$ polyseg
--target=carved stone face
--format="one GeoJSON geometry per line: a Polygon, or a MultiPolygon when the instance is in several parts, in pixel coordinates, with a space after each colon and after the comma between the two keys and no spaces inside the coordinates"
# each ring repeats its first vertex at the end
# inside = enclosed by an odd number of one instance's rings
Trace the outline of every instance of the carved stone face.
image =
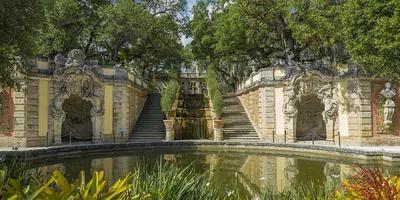
{"type": "Polygon", "coordinates": [[[387,89],[391,89],[392,87],[390,82],[386,82],[385,85],[386,90],[387,89]]]}

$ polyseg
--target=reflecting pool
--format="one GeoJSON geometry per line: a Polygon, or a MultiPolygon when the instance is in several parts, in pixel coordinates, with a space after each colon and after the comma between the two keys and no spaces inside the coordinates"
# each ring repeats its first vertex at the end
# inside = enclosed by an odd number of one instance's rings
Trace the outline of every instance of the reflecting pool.
{"type": "Polygon", "coordinates": [[[296,184],[307,184],[311,182],[318,184],[322,184],[328,188],[339,184],[347,177],[355,173],[358,165],[383,167],[386,173],[394,175],[400,174],[400,168],[396,166],[391,166],[371,163],[369,164],[361,164],[356,161],[348,161],[329,159],[283,156],[279,155],[256,153],[208,152],[198,151],[200,152],[186,151],[174,152],[148,151],[144,152],[138,151],[133,152],[126,152],[115,154],[92,155],[78,158],[61,159],[43,164],[33,164],[47,170],[58,169],[65,173],[69,178],[76,178],[80,170],[84,170],[89,173],[95,170],[105,169],[105,179],[109,182],[123,176],[141,164],[153,165],[161,160],[164,162],[171,162],[182,168],[194,162],[195,169],[200,173],[208,171],[213,182],[218,186],[218,190],[222,193],[233,191],[236,193],[249,198],[257,196],[266,188],[274,191],[278,191],[290,190],[296,184]]]}

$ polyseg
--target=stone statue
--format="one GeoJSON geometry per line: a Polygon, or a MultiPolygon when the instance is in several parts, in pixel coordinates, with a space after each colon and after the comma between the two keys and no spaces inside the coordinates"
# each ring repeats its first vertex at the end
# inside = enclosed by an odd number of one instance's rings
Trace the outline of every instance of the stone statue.
{"type": "Polygon", "coordinates": [[[296,108],[296,103],[297,97],[293,87],[289,87],[287,98],[287,99],[284,105],[284,113],[289,117],[293,118],[297,116],[297,112],[298,112],[296,108]]]}
{"type": "Polygon", "coordinates": [[[395,103],[393,100],[396,94],[395,90],[392,87],[391,83],[390,82],[386,82],[388,83],[385,83],[385,87],[380,93],[382,96],[386,98],[385,103],[383,106],[384,108],[384,124],[389,126],[390,125],[392,124],[392,119],[394,114],[395,108],[395,103]]]}
{"type": "Polygon", "coordinates": [[[59,53],[59,54],[56,55],[54,59],[54,61],[57,69],[58,68],[64,67],[67,60],[63,55],[59,53]]]}
{"type": "Polygon", "coordinates": [[[323,102],[324,106],[323,117],[325,122],[327,122],[329,120],[334,120],[337,118],[338,114],[338,106],[337,104],[333,102],[333,92],[329,85],[325,85],[324,87],[319,90],[319,93],[323,95],[323,102]]]}
{"type": "Polygon", "coordinates": [[[70,96],[66,93],[62,93],[58,95],[54,98],[54,104],[51,109],[52,113],[51,114],[54,119],[62,120],[63,122],[64,112],[62,106],[63,103],[65,99],[66,99],[70,96]]]}
{"type": "Polygon", "coordinates": [[[81,50],[75,49],[68,54],[68,58],[66,63],[65,64],[66,67],[79,67],[83,65],[85,60],[85,56],[83,52],[81,50]]]}
{"type": "Polygon", "coordinates": [[[95,115],[102,115],[103,113],[103,108],[102,103],[103,105],[102,99],[96,96],[92,96],[92,102],[91,100],[93,107],[91,110],[92,116],[95,115]]]}

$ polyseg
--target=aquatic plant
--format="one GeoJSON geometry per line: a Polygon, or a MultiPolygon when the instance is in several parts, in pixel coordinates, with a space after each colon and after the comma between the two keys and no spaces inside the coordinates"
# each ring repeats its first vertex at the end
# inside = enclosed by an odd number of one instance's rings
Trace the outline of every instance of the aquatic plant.
{"type": "Polygon", "coordinates": [[[194,170],[193,163],[183,168],[179,168],[171,163],[158,162],[154,167],[143,166],[139,167],[132,182],[132,185],[129,191],[128,199],[135,198],[141,199],[158,200],[160,199],[165,200],[188,200],[186,199],[195,200],[214,200],[223,199],[218,196],[218,191],[210,182],[208,173],[204,173],[200,174],[194,170]]]}
{"type": "Polygon", "coordinates": [[[336,198],[335,194],[336,188],[327,189],[324,185],[316,184],[312,182],[304,184],[296,184],[293,189],[289,190],[285,190],[280,192],[274,192],[269,188],[265,188],[262,193],[258,199],[263,200],[295,200],[299,199],[312,200],[327,200],[334,199],[336,198]]]}

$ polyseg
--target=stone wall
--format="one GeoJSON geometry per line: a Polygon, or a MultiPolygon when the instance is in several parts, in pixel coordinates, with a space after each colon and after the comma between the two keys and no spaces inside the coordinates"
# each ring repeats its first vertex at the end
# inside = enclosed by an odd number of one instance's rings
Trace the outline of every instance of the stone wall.
{"type": "Polygon", "coordinates": [[[12,101],[8,103],[8,106],[12,106],[12,108],[7,108],[7,111],[5,111],[3,120],[9,120],[10,115],[13,117],[11,125],[8,123],[9,131],[0,133],[0,147],[26,146],[25,132],[26,128],[25,124],[26,120],[26,107],[25,105],[26,101],[24,92],[12,90],[7,91],[8,94],[6,98],[12,101]],[[11,99],[8,98],[11,97],[11,99]]]}
{"type": "Polygon", "coordinates": [[[146,93],[140,90],[129,85],[122,84],[120,85],[115,85],[113,88],[113,129],[117,139],[120,140],[121,138],[121,132],[123,133],[122,136],[123,140],[128,139],[129,134],[132,132],[137,120],[138,119],[143,108],[144,104],[146,100],[146,93]]]}
{"type": "MultiPolygon", "coordinates": [[[[386,81],[367,78],[343,77],[336,79],[330,79],[333,77],[325,76],[332,81],[322,83],[331,83],[332,93],[331,101],[337,104],[337,118],[325,120],[326,132],[327,141],[338,143],[338,138],[340,133],[342,145],[356,145],[360,146],[371,145],[389,145],[400,144],[396,136],[400,134],[400,113],[397,107],[400,103],[400,87],[395,87],[396,95],[394,99],[396,108],[391,128],[383,131],[383,104],[385,100],[380,94],[386,81]]],[[[297,85],[290,79],[284,81],[280,80],[278,81],[261,76],[252,75],[253,81],[244,81],[237,93],[249,117],[258,133],[261,135],[264,141],[275,142],[284,142],[286,133],[286,142],[296,142],[291,128],[295,128],[296,124],[286,113],[284,107],[288,100],[291,89],[291,85],[297,87],[301,90],[310,91],[323,103],[325,109],[329,108],[330,104],[325,93],[319,91],[327,92],[326,88],[319,86],[316,89],[310,90],[313,85],[305,80],[304,88],[297,85]],[[258,77],[256,83],[254,77],[258,77]]],[[[296,98],[302,98],[298,94],[296,98]]],[[[299,105],[296,105],[296,110],[299,105]]]]}
{"type": "Polygon", "coordinates": [[[264,137],[264,135],[262,123],[263,118],[262,117],[262,102],[261,100],[262,88],[257,88],[257,89],[249,91],[240,95],[239,98],[249,118],[258,134],[262,137],[264,137]]]}
{"type": "MultiPolygon", "coordinates": [[[[40,76],[34,76],[29,78],[21,91],[12,91],[13,109],[13,130],[9,135],[0,134],[0,147],[27,146],[39,146],[54,145],[56,135],[54,134],[55,122],[52,116],[52,109],[54,102],[56,91],[56,81],[50,76],[46,77],[40,76]]],[[[105,85],[111,85],[111,113],[105,113],[104,115],[111,116],[111,121],[100,124],[102,132],[101,138],[102,142],[111,142],[113,139],[113,133],[115,133],[118,140],[121,138],[119,132],[123,130],[123,140],[128,139],[128,136],[132,131],[136,122],[139,117],[147,97],[147,90],[143,88],[138,87],[130,82],[124,82],[119,80],[117,83],[111,82],[106,82],[100,87],[96,91],[100,98],[104,98],[105,92],[105,85]],[[111,123],[112,131],[108,134],[104,134],[105,123],[111,123]]]]}

